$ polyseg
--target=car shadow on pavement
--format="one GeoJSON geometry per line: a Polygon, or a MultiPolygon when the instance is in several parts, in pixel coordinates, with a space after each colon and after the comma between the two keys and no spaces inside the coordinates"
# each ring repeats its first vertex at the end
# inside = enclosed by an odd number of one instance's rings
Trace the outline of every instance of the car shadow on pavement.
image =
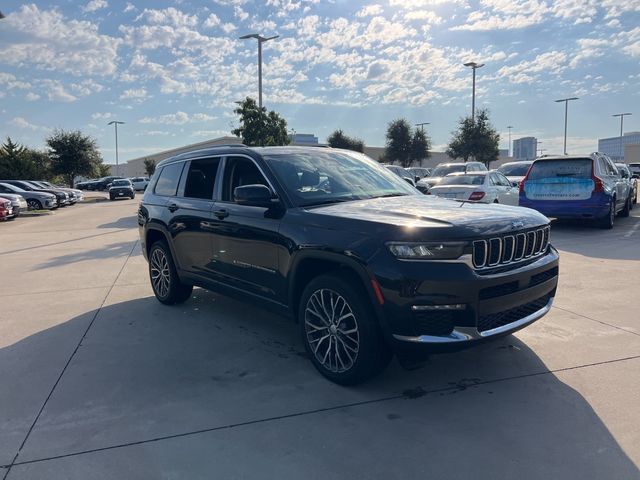
{"type": "Polygon", "coordinates": [[[112,222],[107,223],[99,225],[98,224],[98,228],[114,228],[118,229],[125,228],[137,228],[138,226],[137,221],[137,217],[135,211],[132,214],[118,219],[112,222]]]}
{"type": "MultiPolygon", "coordinates": [[[[298,329],[290,320],[197,288],[188,303],[170,308],[150,297],[108,304],[100,310],[44,408],[16,462],[63,457],[13,468],[43,469],[48,479],[58,478],[82,478],[77,462],[97,473],[103,467],[111,478],[157,478],[170,469],[181,478],[228,478],[241,472],[248,478],[275,478],[274,467],[286,465],[292,478],[313,470],[312,478],[357,478],[347,472],[359,472],[359,478],[492,478],[637,478],[638,470],[582,395],[561,381],[524,342],[512,336],[459,353],[435,356],[423,369],[407,372],[394,363],[379,377],[362,386],[347,388],[329,383],[313,369],[298,338],[298,329]],[[132,455],[125,452],[129,448],[144,449],[132,455]],[[181,472],[196,465],[203,471],[181,472]]],[[[90,312],[0,349],[0,385],[11,386],[0,391],[0,466],[14,456],[63,367],[94,316],[90,312]]]]}
{"type": "Polygon", "coordinates": [[[135,241],[126,241],[108,244],[96,249],[83,251],[54,257],[36,266],[33,270],[38,270],[62,266],[67,266],[76,263],[95,260],[102,260],[110,258],[120,257],[125,258],[131,253],[135,241]]]}

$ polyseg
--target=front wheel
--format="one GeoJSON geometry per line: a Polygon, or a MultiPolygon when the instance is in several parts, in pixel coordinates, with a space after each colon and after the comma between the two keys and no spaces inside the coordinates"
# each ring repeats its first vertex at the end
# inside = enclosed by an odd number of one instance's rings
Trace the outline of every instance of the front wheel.
{"type": "Polygon", "coordinates": [[[27,202],[29,210],[40,210],[42,209],[42,205],[40,201],[35,199],[31,199],[27,202]]]}
{"type": "Polygon", "coordinates": [[[384,341],[373,312],[368,302],[369,297],[362,287],[348,283],[338,276],[330,275],[323,275],[311,281],[303,292],[299,306],[299,319],[304,344],[307,352],[317,370],[330,381],[343,385],[353,385],[368,380],[382,371],[388,364],[392,357],[391,351],[384,341]]]}
{"type": "Polygon", "coordinates": [[[194,286],[182,283],[179,278],[168,246],[165,241],[159,240],[154,243],[149,252],[149,274],[152,287],[156,298],[163,304],[170,305],[185,302],[191,295],[194,286]]]}

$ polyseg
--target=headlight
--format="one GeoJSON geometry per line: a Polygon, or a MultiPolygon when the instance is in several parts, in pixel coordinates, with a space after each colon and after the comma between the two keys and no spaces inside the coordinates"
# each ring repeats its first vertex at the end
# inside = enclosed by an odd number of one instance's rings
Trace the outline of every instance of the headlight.
{"type": "Polygon", "coordinates": [[[400,259],[429,260],[438,260],[457,259],[464,253],[465,242],[435,242],[421,243],[391,242],[386,244],[393,255],[400,259]]]}

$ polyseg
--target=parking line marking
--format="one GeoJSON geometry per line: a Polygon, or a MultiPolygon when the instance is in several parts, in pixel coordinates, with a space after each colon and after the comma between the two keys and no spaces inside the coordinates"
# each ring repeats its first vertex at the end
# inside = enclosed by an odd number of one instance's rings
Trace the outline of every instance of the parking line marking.
{"type": "Polygon", "coordinates": [[[640,333],[634,332],[636,331],[629,330],[625,328],[610,324],[606,322],[599,320],[593,318],[573,311],[554,305],[551,307],[569,313],[573,314],[600,324],[608,326],[622,331],[628,333],[638,336],[640,336],[640,333]]]}
{"type": "MultiPolygon", "coordinates": [[[[131,442],[64,454],[21,462],[15,462],[10,465],[1,467],[8,467],[25,465],[66,458],[150,443],[197,435],[222,430],[230,429],[298,417],[333,411],[394,400],[408,398],[405,392],[381,398],[349,403],[331,407],[321,408],[242,422],[169,435],[131,442]]],[[[558,373],[580,369],[640,359],[640,355],[621,358],[562,368],[506,377],[475,383],[471,386],[483,386],[508,381],[526,378],[558,373]]],[[[420,391],[421,397],[430,394],[444,392],[461,389],[460,385],[455,385],[429,390],[418,387],[411,390],[420,391]]]]}
{"type": "Polygon", "coordinates": [[[640,227],[640,220],[635,223],[635,224],[631,229],[631,230],[624,235],[624,238],[629,238],[637,232],[640,227]]]}
{"type": "Polygon", "coordinates": [[[78,351],[79,348],[97,318],[120,276],[138,244],[139,240],[136,240],[129,254],[125,260],[113,283],[106,294],[100,306],[95,312],[92,318],[72,353],[68,359],[54,384],[37,414],[27,433],[13,459],[11,464],[2,466],[7,469],[2,480],[6,480],[20,453],[24,447],[29,437],[48,403],[67,369],[78,351]]]}

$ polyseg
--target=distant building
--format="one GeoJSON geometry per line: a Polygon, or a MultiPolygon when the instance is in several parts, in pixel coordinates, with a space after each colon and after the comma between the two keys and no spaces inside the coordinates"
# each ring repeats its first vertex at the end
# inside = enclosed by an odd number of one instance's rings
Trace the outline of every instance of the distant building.
{"type": "Polygon", "coordinates": [[[310,145],[319,145],[318,137],[313,134],[296,133],[290,136],[291,144],[299,146],[310,145]]]}
{"type": "Polygon", "coordinates": [[[625,147],[628,145],[636,145],[640,144],[640,132],[626,132],[622,138],[622,146],[621,144],[621,140],[619,136],[600,139],[598,141],[598,151],[606,154],[615,161],[625,161],[625,147]]]}
{"type": "Polygon", "coordinates": [[[513,156],[515,160],[531,160],[536,158],[537,154],[537,139],[534,137],[522,137],[524,138],[515,139],[513,142],[513,156]]]}

